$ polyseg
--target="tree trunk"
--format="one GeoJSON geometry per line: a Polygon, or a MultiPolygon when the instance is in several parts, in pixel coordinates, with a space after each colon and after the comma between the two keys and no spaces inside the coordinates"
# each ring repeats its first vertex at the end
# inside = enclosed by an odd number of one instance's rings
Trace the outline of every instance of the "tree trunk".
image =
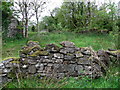
{"type": "Polygon", "coordinates": [[[25,37],[28,37],[28,19],[26,19],[25,28],[25,37]]]}
{"type": "Polygon", "coordinates": [[[22,28],[23,26],[22,33],[23,37],[25,37],[25,29],[24,18],[24,13],[21,15],[23,15],[22,22],[22,28]]]}
{"type": "Polygon", "coordinates": [[[38,14],[36,9],[36,14],[37,26],[37,32],[39,32],[39,27],[38,22],[39,24],[38,18],[38,14]]]}
{"type": "Polygon", "coordinates": [[[27,4],[25,2],[25,37],[28,37],[28,17],[27,12],[28,14],[27,9],[27,4]]]}

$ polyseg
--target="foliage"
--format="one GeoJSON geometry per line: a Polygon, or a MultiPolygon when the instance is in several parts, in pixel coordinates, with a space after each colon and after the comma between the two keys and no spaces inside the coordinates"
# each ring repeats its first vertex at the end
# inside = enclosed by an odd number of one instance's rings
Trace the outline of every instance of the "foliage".
{"type": "Polygon", "coordinates": [[[56,8],[51,12],[51,16],[46,17],[45,16],[41,22],[40,26],[43,26],[44,24],[44,27],[41,28],[45,28],[52,30],[61,30],[66,29],[70,31],[80,32],[82,30],[88,30],[96,28],[97,29],[104,29],[102,30],[106,29],[110,31],[114,30],[113,29],[113,23],[115,20],[115,19],[117,8],[115,4],[116,3],[105,3],[102,5],[98,7],[95,2],[86,2],[88,3],[80,2],[64,2],[60,8],[56,8]],[[48,26],[45,27],[45,25],[46,25],[48,26]]]}
{"type": "Polygon", "coordinates": [[[2,5],[0,7],[1,12],[2,10],[2,35],[6,37],[8,30],[8,26],[10,22],[10,19],[8,19],[12,16],[13,10],[9,7],[13,6],[13,3],[11,2],[7,2],[6,1],[2,2],[2,5]]]}

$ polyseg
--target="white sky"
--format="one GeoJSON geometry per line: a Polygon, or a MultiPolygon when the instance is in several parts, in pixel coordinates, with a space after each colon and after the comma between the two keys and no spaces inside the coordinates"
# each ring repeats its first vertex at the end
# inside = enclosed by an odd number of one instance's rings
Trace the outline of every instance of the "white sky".
{"type": "MultiPolygon", "coordinates": [[[[41,21],[41,18],[45,16],[51,15],[50,14],[49,10],[50,11],[52,11],[54,8],[59,7],[63,4],[61,3],[65,0],[48,0],[49,2],[47,6],[47,8],[41,15],[42,17],[41,16],[40,19],[41,21]]],[[[97,5],[101,5],[103,3],[108,3],[109,1],[114,2],[117,4],[120,0],[77,0],[75,1],[95,1],[97,5]]],[[[35,17],[33,17],[32,16],[31,21],[36,21],[35,17]]],[[[67,0],[66,0],[68,2],[72,0],[67,0]]],[[[18,0],[13,0],[16,1],[18,0]]],[[[73,0],[74,2],[75,0],[73,0]]]]}

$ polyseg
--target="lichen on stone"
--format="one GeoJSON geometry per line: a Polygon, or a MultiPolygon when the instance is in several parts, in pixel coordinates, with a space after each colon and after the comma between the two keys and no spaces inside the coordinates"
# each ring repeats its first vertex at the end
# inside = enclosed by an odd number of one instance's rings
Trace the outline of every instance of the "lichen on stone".
{"type": "Polygon", "coordinates": [[[28,47],[22,50],[20,50],[20,53],[27,54],[31,51],[35,49],[38,50],[42,50],[42,48],[40,46],[36,45],[32,47],[28,47]]]}
{"type": "Polygon", "coordinates": [[[43,56],[50,54],[46,51],[41,51],[39,50],[35,52],[32,54],[28,56],[30,56],[34,57],[35,56],[40,56],[38,55],[43,56]]]}
{"type": "Polygon", "coordinates": [[[110,51],[111,53],[116,54],[120,54],[120,50],[115,50],[117,51],[110,51]]]}
{"type": "Polygon", "coordinates": [[[11,63],[18,63],[16,64],[20,63],[19,60],[21,58],[17,57],[9,57],[2,60],[5,61],[9,61],[11,63]]]}

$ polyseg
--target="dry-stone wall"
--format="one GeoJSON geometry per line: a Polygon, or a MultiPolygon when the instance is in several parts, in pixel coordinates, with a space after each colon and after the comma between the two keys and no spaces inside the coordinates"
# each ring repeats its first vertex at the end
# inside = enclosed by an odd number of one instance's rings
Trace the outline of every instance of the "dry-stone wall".
{"type": "Polygon", "coordinates": [[[84,76],[88,76],[92,78],[97,78],[103,75],[103,73],[105,73],[109,65],[110,60],[109,55],[108,53],[102,50],[98,51],[99,52],[95,51],[90,47],[77,48],[74,43],[68,41],[64,41],[59,44],[63,47],[60,47],[54,44],[47,44],[45,48],[41,48],[38,42],[29,41],[26,46],[22,47],[22,50],[19,52],[20,56],[19,58],[10,58],[5,60],[0,63],[0,82],[4,82],[16,77],[16,78],[21,77],[25,78],[25,77],[37,75],[50,77],[55,78],[59,78],[67,77],[71,76],[76,77],[83,75],[84,76]]]}

